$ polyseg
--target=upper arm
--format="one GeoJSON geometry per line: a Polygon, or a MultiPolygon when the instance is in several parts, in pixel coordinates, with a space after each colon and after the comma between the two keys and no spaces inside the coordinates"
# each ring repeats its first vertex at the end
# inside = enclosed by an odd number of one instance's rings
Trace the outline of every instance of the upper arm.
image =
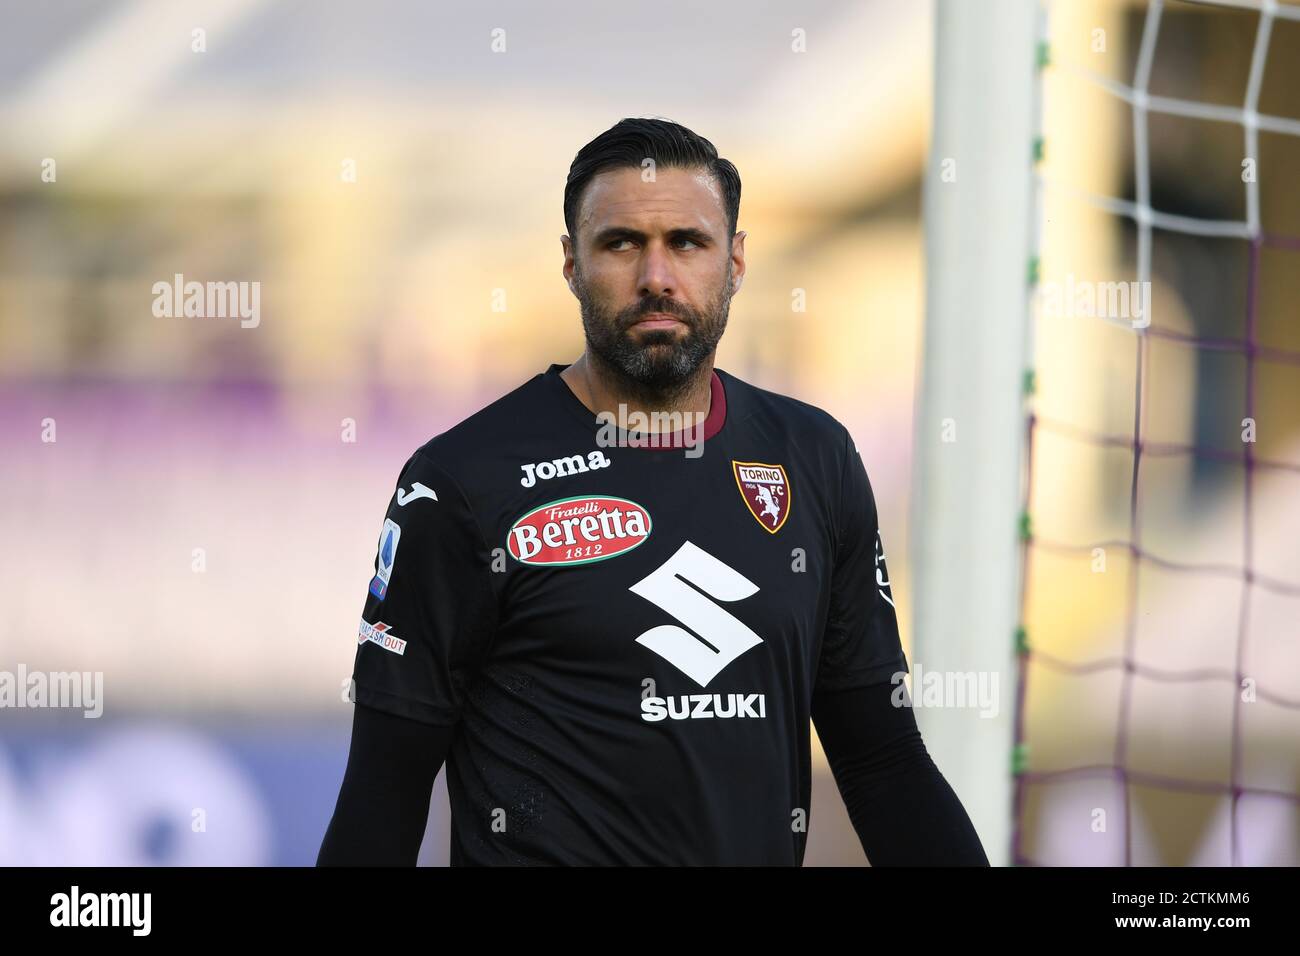
{"type": "Polygon", "coordinates": [[[497,604],[491,578],[490,555],[469,501],[448,471],[418,451],[404,466],[384,520],[376,550],[375,573],[366,594],[354,666],[355,702],[430,724],[451,725],[458,721],[469,681],[491,643],[497,621],[497,604]]]}
{"type": "Polygon", "coordinates": [[[862,459],[846,429],[844,433],[841,476],[836,517],[836,541],[828,616],[822,642],[814,694],[870,686],[907,672],[879,526],[875,497],[862,459]]]}

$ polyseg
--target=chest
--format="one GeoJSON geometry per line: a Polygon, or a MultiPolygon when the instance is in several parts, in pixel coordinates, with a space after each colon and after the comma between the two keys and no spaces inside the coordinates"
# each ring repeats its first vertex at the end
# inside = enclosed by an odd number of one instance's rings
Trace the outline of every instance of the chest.
{"type": "Polygon", "coordinates": [[[717,686],[810,660],[825,619],[832,554],[832,521],[822,483],[796,463],[717,454],[694,460],[675,453],[632,458],[626,449],[602,468],[533,471],[549,477],[522,488],[494,517],[489,533],[502,604],[499,655],[578,672],[657,675],[694,690],[717,686]]]}

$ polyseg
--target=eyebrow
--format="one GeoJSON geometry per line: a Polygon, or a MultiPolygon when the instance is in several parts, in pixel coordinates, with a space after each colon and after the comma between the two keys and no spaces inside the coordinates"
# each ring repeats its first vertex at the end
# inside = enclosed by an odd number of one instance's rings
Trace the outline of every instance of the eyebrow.
{"type": "MultiPolygon", "coordinates": [[[[643,242],[648,238],[647,234],[629,227],[613,226],[604,228],[595,234],[593,241],[595,245],[601,246],[623,239],[639,242],[643,242]]],[[[712,244],[713,238],[708,232],[694,227],[679,227],[669,231],[668,236],[669,240],[678,239],[686,239],[700,245],[707,245],[712,244]]]]}

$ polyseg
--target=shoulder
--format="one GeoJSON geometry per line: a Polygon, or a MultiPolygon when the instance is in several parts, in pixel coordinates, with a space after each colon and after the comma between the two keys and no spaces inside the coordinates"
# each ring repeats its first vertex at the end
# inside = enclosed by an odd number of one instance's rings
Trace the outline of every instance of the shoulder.
{"type": "Polygon", "coordinates": [[[718,368],[728,398],[728,416],[734,410],[741,425],[748,424],[779,435],[805,454],[829,455],[842,463],[846,451],[851,452],[854,446],[847,428],[829,412],[818,406],[784,394],[754,385],[718,368]]]}
{"type": "MultiPolygon", "coordinates": [[[[847,427],[832,414],[817,405],[745,382],[732,375],[720,372],[728,394],[728,410],[730,415],[732,394],[742,410],[741,427],[760,436],[762,445],[787,449],[791,460],[782,463],[796,466],[805,479],[804,488],[820,496],[828,514],[843,516],[844,508],[874,500],[864,462],[847,427]]],[[[831,520],[840,523],[848,519],[837,517],[831,520]]]]}
{"type": "Polygon", "coordinates": [[[517,469],[502,468],[503,459],[511,457],[512,451],[527,443],[527,438],[538,430],[539,421],[547,412],[547,393],[540,373],[441,433],[432,437],[415,449],[402,472],[415,476],[425,474],[453,481],[463,489],[480,487],[496,476],[516,471],[513,480],[517,481],[517,469]]]}

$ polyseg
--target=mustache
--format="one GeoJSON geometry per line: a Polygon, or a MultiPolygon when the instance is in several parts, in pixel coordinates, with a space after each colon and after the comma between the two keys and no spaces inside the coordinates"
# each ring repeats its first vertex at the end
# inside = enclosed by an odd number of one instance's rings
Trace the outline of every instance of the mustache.
{"type": "Polygon", "coordinates": [[[694,317],[686,310],[674,303],[650,303],[636,306],[621,324],[624,331],[650,314],[659,313],[670,315],[691,327],[695,325],[694,317]]]}

